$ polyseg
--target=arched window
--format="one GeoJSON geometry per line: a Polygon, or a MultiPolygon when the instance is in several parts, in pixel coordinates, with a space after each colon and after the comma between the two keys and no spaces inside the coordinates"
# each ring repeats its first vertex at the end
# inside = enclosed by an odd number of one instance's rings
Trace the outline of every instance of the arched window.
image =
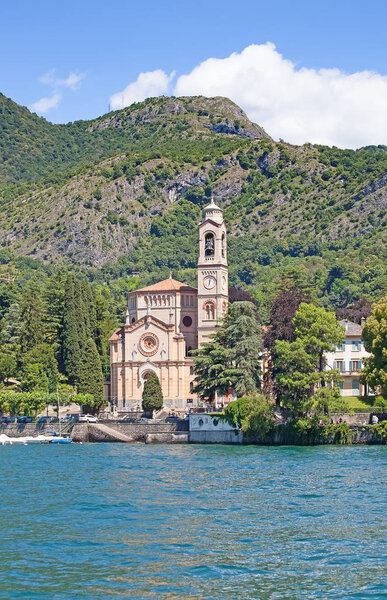
{"type": "Polygon", "coordinates": [[[213,233],[207,233],[205,236],[205,256],[214,256],[215,248],[215,237],[213,233]]]}
{"type": "Polygon", "coordinates": [[[190,391],[192,394],[193,390],[193,386],[194,388],[192,381],[190,384],[190,391]]]}
{"type": "Polygon", "coordinates": [[[205,318],[208,320],[214,320],[215,318],[215,305],[213,301],[208,301],[204,304],[205,318]]]}
{"type": "Polygon", "coordinates": [[[135,323],[135,319],[136,321],[135,317],[132,317],[131,322],[132,324],[135,323]]]}
{"type": "Polygon", "coordinates": [[[222,257],[225,257],[226,247],[225,238],[226,240],[225,233],[222,234],[221,243],[221,249],[222,257]]]}

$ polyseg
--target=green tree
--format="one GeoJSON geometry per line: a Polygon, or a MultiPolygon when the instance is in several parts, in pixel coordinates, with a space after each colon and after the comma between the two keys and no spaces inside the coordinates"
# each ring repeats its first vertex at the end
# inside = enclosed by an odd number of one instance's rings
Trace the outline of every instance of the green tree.
{"type": "Polygon", "coordinates": [[[36,290],[31,286],[29,286],[23,295],[20,308],[21,308],[22,329],[21,340],[20,339],[22,353],[26,352],[38,344],[43,342],[45,337],[45,313],[42,301],[36,290]]]}
{"type": "Polygon", "coordinates": [[[163,397],[162,390],[159,379],[156,374],[152,371],[150,371],[144,383],[144,387],[142,395],[142,407],[144,411],[156,411],[161,409],[163,405],[163,397]]]}
{"type": "Polygon", "coordinates": [[[47,394],[49,389],[49,385],[47,376],[44,367],[41,363],[35,362],[26,364],[23,369],[23,374],[22,381],[20,386],[22,390],[27,392],[38,391],[43,391],[47,394]]]}
{"type": "Polygon", "coordinates": [[[81,339],[78,324],[78,305],[75,288],[75,277],[71,273],[66,280],[64,300],[63,331],[63,351],[64,369],[70,383],[73,384],[77,381],[82,360],[80,342],[81,339]]]}
{"type": "Polygon", "coordinates": [[[82,362],[79,368],[77,382],[77,391],[82,394],[91,394],[94,400],[93,406],[86,406],[90,411],[94,412],[99,409],[103,401],[103,380],[100,356],[98,352],[94,341],[92,338],[88,338],[84,343],[82,350],[82,362]]]}
{"type": "Polygon", "coordinates": [[[264,438],[272,432],[275,428],[275,424],[273,412],[274,406],[267,396],[260,394],[253,394],[253,395],[242,397],[235,401],[229,403],[225,409],[224,413],[227,420],[233,425],[240,428],[247,437],[251,439],[264,438]]]}
{"type": "Polygon", "coordinates": [[[10,377],[15,375],[17,366],[16,361],[10,354],[0,353],[0,381],[4,381],[7,382],[10,377]]]}
{"type": "Polygon", "coordinates": [[[241,396],[253,393],[260,389],[260,376],[261,372],[259,360],[259,356],[262,346],[261,328],[259,323],[254,305],[250,302],[246,301],[232,303],[224,319],[224,328],[223,337],[229,352],[228,360],[231,367],[231,374],[233,377],[233,389],[238,396],[241,396]]]}
{"type": "Polygon", "coordinates": [[[278,399],[284,407],[291,411],[294,416],[299,417],[305,415],[313,406],[311,399],[317,386],[324,386],[328,383],[337,387],[340,377],[339,370],[326,370],[326,360],[325,353],[334,350],[335,344],[341,343],[344,338],[344,328],[337,322],[334,314],[311,304],[301,303],[299,308],[293,320],[295,341],[277,340],[275,344],[274,364],[279,393],[278,399]]]}
{"type": "Polygon", "coordinates": [[[294,325],[294,338],[303,340],[306,350],[318,359],[317,367],[319,372],[323,372],[326,365],[326,353],[334,351],[335,345],[339,344],[343,341],[345,334],[345,330],[343,326],[338,323],[334,312],[329,312],[322,307],[302,302],[296,313],[293,321],[294,325]]]}
{"type": "Polygon", "coordinates": [[[46,343],[42,343],[37,345],[29,351],[23,355],[22,359],[23,369],[24,373],[30,369],[31,365],[38,364],[42,366],[47,379],[47,388],[49,393],[55,392],[58,382],[58,371],[53,347],[46,343]]]}
{"type": "Polygon", "coordinates": [[[365,349],[372,355],[368,358],[364,360],[365,364],[363,371],[362,380],[374,388],[380,387],[381,395],[387,399],[387,295],[378,302],[373,304],[370,317],[366,321],[362,333],[362,338],[364,341],[365,349]]]}
{"type": "Polygon", "coordinates": [[[260,387],[260,369],[259,356],[262,341],[260,327],[254,305],[250,302],[242,301],[231,304],[223,321],[214,335],[212,341],[206,343],[193,353],[195,364],[195,384],[194,392],[212,402],[216,394],[223,395],[231,388],[240,396],[256,392],[260,387]]]}
{"type": "Polygon", "coordinates": [[[9,308],[2,321],[2,328],[0,338],[2,348],[6,348],[8,353],[17,358],[19,357],[21,349],[21,340],[23,333],[23,324],[21,315],[20,306],[18,303],[13,303],[9,308]]]}

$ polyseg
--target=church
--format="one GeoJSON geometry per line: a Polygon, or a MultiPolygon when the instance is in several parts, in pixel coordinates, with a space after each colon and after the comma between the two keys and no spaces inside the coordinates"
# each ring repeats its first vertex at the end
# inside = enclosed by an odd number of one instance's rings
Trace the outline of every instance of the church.
{"type": "Polygon", "coordinates": [[[129,293],[125,325],[116,331],[110,339],[111,379],[105,386],[105,398],[119,411],[140,409],[144,383],[150,371],[155,372],[161,384],[165,407],[181,410],[198,405],[198,397],[193,393],[194,381],[194,362],[190,355],[192,350],[197,349],[202,343],[207,341],[226,312],[228,304],[227,232],[221,209],[212,201],[204,208],[199,226],[199,253],[197,273],[197,289],[171,278],[129,293]]]}

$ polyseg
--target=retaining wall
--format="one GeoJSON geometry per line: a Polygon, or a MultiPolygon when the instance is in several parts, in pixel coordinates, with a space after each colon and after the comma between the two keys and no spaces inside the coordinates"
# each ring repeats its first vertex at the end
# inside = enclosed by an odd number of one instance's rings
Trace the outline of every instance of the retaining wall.
{"type": "MultiPolygon", "coordinates": [[[[110,420],[97,423],[75,423],[62,428],[65,432],[70,434],[74,441],[90,442],[137,441],[145,441],[146,434],[169,434],[181,431],[188,431],[188,422],[156,423],[135,423],[115,422],[110,420]],[[115,431],[128,439],[117,439],[122,436],[109,435],[108,429],[115,431]],[[100,429],[98,425],[102,426],[100,429]]],[[[44,424],[46,423],[11,423],[9,424],[0,424],[0,432],[10,437],[36,436],[44,433],[48,431],[59,431],[58,423],[44,424]]]]}

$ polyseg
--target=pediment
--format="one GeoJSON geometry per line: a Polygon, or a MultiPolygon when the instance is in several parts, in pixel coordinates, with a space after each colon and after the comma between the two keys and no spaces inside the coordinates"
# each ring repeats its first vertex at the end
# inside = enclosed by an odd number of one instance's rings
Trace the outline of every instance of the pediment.
{"type": "Polygon", "coordinates": [[[145,315],[137,321],[131,325],[125,327],[125,333],[131,333],[139,329],[148,328],[149,325],[152,324],[157,328],[165,331],[169,331],[174,329],[174,324],[170,325],[155,317],[151,315],[145,315]]]}
{"type": "Polygon", "coordinates": [[[208,218],[200,223],[200,227],[208,223],[210,223],[215,226],[218,227],[219,227],[225,223],[224,219],[221,223],[215,221],[210,218],[208,218]]]}

